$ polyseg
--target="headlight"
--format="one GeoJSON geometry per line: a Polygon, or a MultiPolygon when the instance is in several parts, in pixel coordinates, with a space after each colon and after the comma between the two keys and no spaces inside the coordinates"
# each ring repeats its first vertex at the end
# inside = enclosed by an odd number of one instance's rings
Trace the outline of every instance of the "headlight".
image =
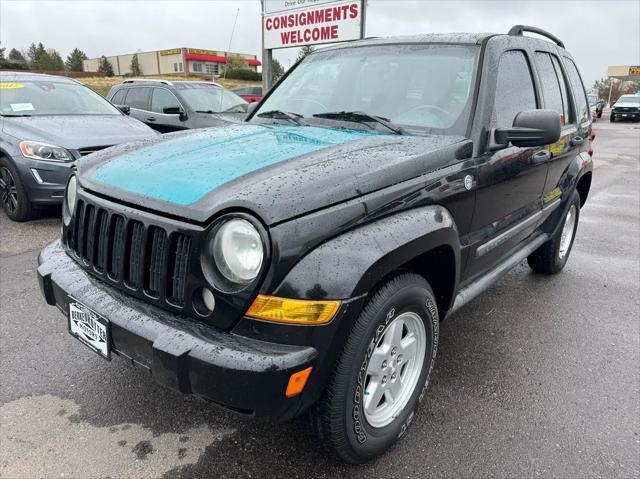
{"type": "Polygon", "coordinates": [[[249,221],[239,218],[235,218],[224,222],[217,230],[209,246],[217,268],[226,279],[237,284],[248,284],[256,278],[261,268],[264,255],[264,249],[261,236],[258,231],[249,221]]]}
{"type": "Polygon", "coordinates": [[[19,145],[22,155],[27,158],[39,160],[59,161],[64,162],[74,160],[73,156],[64,148],[53,145],[32,141],[22,141],[19,145]]]}
{"type": "Polygon", "coordinates": [[[67,208],[70,215],[73,215],[76,203],[77,185],[77,180],[75,175],[72,175],[67,183],[67,187],[65,197],[67,208]]]}

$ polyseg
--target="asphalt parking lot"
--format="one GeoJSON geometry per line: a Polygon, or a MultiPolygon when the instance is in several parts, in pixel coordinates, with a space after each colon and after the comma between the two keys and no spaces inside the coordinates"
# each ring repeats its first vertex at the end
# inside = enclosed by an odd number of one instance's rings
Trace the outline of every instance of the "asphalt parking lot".
{"type": "Polygon", "coordinates": [[[596,123],[594,180],[588,202],[583,210],[572,255],[563,273],[551,278],[533,275],[524,262],[497,285],[442,324],[439,356],[429,393],[410,430],[392,451],[373,463],[358,467],[346,466],[325,457],[295,422],[283,424],[243,419],[155,385],[143,370],[131,368],[119,359],[107,363],[68,335],[62,314],[42,301],[35,277],[37,250],[60,234],[60,220],[54,216],[26,224],[13,224],[0,213],[0,478],[37,477],[308,477],[522,477],[526,476],[583,477],[640,477],[640,123],[610,123],[606,117],[596,123]]]}

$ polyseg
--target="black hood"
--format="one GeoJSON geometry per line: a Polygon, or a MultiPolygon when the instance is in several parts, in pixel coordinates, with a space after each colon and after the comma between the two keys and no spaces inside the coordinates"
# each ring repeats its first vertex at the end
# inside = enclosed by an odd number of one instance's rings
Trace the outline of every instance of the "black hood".
{"type": "Polygon", "coordinates": [[[360,131],[278,125],[241,124],[223,128],[191,131],[113,148],[79,162],[80,184],[89,190],[150,209],[203,224],[222,210],[242,209],[254,211],[268,226],[426,174],[449,163],[463,137],[441,136],[414,136],[372,133],[360,131]]]}

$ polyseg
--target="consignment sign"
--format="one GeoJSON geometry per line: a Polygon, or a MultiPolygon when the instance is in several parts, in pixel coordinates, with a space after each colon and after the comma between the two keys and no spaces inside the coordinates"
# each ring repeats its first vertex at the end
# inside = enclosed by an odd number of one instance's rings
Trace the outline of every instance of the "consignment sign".
{"type": "Polygon", "coordinates": [[[315,0],[266,0],[263,22],[264,36],[264,49],[274,49],[316,44],[341,42],[359,39],[362,37],[363,5],[363,0],[339,1],[315,0]]]}

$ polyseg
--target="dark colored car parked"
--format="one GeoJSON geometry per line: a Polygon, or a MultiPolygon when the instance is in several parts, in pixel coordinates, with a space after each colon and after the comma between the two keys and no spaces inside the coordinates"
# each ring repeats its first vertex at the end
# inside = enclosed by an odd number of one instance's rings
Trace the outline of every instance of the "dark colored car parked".
{"type": "Polygon", "coordinates": [[[453,34],[371,39],[330,47],[310,54],[284,77],[243,124],[158,138],[153,145],[109,151],[82,162],[67,188],[62,238],[40,253],[38,275],[44,298],[68,315],[68,328],[75,337],[107,359],[116,354],[148,370],[158,383],[203,398],[242,414],[288,419],[302,414],[324,448],[346,461],[360,463],[381,454],[405,433],[426,393],[438,348],[439,322],[478,295],[524,259],[537,274],[558,274],[567,262],[591,182],[591,121],[586,95],[576,65],[560,40],[534,27],[515,26],[508,34],[453,34]],[[528,30],[546,36],[550,41],[522,35],[528,30]]]}
{"type": "Polygon", "coordinates": [[[588,97],[589,105],[592,111],[596,113],[597,118],[601,118],[602,116],[605,103],[604,100],[600,99],[597,93],[590,93],[586,96],[588,97]]]}
{"type": "Polygon", "coordinates": [[[19,72],[0,72],[0,202],[2,208],[9,218],[16,221],[25,221],[38,215],[41,206],[61,205],[67,180],[76,160],[95,151],[124,142],[157,136],[155,132],[139,122],[124,115],[98,94],[74,80],[65,77],[19,72]]]}
{"type": "Polygon", "coordinates": [[[162,133],[188,129],[215,127],[223,126],[241,121],[246,117],[248,104],[236,94],[213,82],[195,81],[175,81],[143,79],[139,80],[125,80],[122,84],[113,86],[106,98],[116,105],[128,107],[130,115],[162,133]]]}
{"type": "Polygon", "coordinates": [[[622,95],[613,106],[610,117],[610,121],[614,122],[618,120],[627,120],[640,121],[640,94],[630,94],[626,95],[622,95]]]}
{"type": "Polygon", "coordinates": [[[263,90],[261,86],[256,86],[252,87],[244,87],[231,90],[244,99],[248,103],[258,102],[262,100],[263,96],[263,90]]]}

